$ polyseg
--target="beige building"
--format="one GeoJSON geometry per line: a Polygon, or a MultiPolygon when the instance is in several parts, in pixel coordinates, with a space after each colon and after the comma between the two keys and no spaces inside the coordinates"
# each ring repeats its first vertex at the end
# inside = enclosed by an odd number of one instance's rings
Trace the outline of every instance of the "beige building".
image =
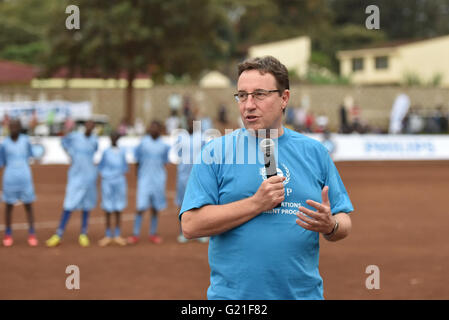
{"type": "Polygon", "coordinates": [[[298,76],[303,77],[307,74],[309,61],[311,54],[311,42],[310,37],[304,36],[295,38],[279,41],[253,46],[249,48],[248,52],[249,58],[270,55],[275,57],[287,67],[289,71],[294,71],[298,76]]]}
{"type": "Polygon", "coordinates": [[[349,77],[354,84],[375,84],[379,85],[392,84],[415,83],[439,85],[445,87],[449,87],[449,35],[440,37],[418,41],[401,42],[391,43],[380,46],[356,50],[338,51],[337,56],[340,62],[340,75],[349,77]]]}

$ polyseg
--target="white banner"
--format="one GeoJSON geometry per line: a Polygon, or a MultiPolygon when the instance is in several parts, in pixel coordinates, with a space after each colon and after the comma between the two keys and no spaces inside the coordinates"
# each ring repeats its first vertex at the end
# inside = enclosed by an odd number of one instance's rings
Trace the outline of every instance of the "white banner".
{"type": "MultiPolygon", "coordinates": [[[[397,160],[449,160],[449,135],[344,135],[336,134],[330,136],[330,139],[324,144],[332,150],[331,154],[334,161],[397,160]]],[[[62,147],[61,142],[61,137],[30,137],[33,144],[37,144],[43,146],[44,154],[39,163],[46,164],[67,164],[71,161],[62,147]]],[[[134,148],[141,142],[141,137],[122,137],[118,143],[120,147],[125,149],[128,162],[134,162],[134,148]]],[[[99,138],[99,149],[94,157],[94,161],[98,163],[104,150],[110,146],[110,138],[105,136],[99,138]]],[[[175,143],[175,139],[165,135],[163,138],[166,143],[172,145],[175,143]]],[[[323,136],[318,134],[313,134],[308,136],[319,141],[323,142],[323,136]]],[[[170,159],[174,162],[173,155],[171,154],[170,159]]]]}
{"type": "MultiPolygon", "coordinates": [[[[373,135],[369,134],[365,135],[355,135],[357,134],[343,135],[336,134],[330,136],[330,141],[334,148],[332,154],[334,161],[353,161],[376,160],[449,160],[449,135],[373,135]]],[[[309,135],[322,142],[323,142],[323,136],[319,135],[309,135]]]]}
{"type": "Polygon", "coordinates": [[[92,116],[92,103],[87,101],[79,102],[74,102],[58,100],[54,101],[27,101],[5,102],[0,102],[0,119],[3,119],[6,114],[11,118],[18,118],[28,120],[35,114],[39,122],[46,122],[49,118],[51,116],[55,122],[60,122],[65,120],[69,116],[73,119],[86,119],[92,116]]]}

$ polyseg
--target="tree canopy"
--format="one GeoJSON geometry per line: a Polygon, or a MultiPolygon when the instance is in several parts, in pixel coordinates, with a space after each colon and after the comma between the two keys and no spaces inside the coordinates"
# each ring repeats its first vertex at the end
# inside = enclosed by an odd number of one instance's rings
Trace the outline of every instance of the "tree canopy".
{"type": "MultiPolygon", "coordinates": [[[[156,83],[163,82],[167,74],[179,77],[187,75],[194,80],[206,69],[216,69],[233,76],[236,62],[243,59],[251,45],[305,35],[312,38],[312,63],[338,73],[338,65],[335,54],[338,50],[354,48],[383,41],[403,39],[416,39],[449,34],[449,0],[373,0],[368,3],[376,5],[380,8],[380,30],[368,30],[365,26],[367,2],[362,0],[180,0],[173,1],[156,0],[0,0],[0,58],[25,62],[41,66],[46,76],[62,68],[66,68],[68,77],[78,74],[93,75],[99,77],[117,77],[125,75],[131,82],[140,72],[149,75],[156,83]],[[69,30],[64,26],[68,16],[64,9],[69,5],[77,5],[80,10],[81,29],[69,30]]],[[[132,87],[128,87],[126,102],[126,117],[132,121],[132,87]]]]}

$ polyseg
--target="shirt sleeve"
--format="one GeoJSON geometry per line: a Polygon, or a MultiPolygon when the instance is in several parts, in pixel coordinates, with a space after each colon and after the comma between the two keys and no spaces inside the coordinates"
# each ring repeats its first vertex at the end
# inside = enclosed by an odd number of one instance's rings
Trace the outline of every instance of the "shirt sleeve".
{"type": "Polygon", "coordinates": [[[71,148],[73,138],[73,134],[71,133],[69,133],[62,138],[61,143],[63,147],[66,152],[69,152],[70,146],[71,148]]]}
{"type": "Polygon", "coordinates": [[[107,150],[105,150],[102,155],[101,158],[100,162],[98,163],[98,167],[97,167],[99,172],[102,172],[103,169],[105,164],[105,159],[107,150]]]}
{"type": "Polygon", "coordinates": [[[98,151],[98,139],[96,136],[94,139],[94,152],[98,151]]]}
{"type": "Polygon", "coordinates": [[[27,146],[27,156],[28,160],[29,158],[33,158],[34,157],[33,148],[31,143],[29,139],[27,138],[26,142],[27,146]]]}
{"type": "Polygon", "coordinates": [[[164,156],[164,160],[163,158],[164,164],[167,164],[169,161],[169,155],[170,149],[171,147],[167,144],[165,147],[164,156]]]}
{"type": "Polygon", "coordinates": [[[0,147],[0,167],[2,167],[6,165],[6,160],[5,149],[3,144],[1,144],[0,147]]]}
{"type": "Polygon", "coordinates": [[[140,143],[134,150],[134,156],[136,163],[142,162],[141,161],[141,151],[142,143],[140,143]]]}
{"type": "MultiPolygon", "coordinates": [[[[180,212],[179,217],[186,211],[197,208],[200,208],[206,205],[217,205],[219,202],[219,186],[218,184],[216,164],[206,164],[203,162],[194,165],[190,174],[180,212]]],[[[208,152],[207,149],[203,149],[203,152],[208,152]]]]}
{"type": "Polygon", "coordinates": [[[332,214],[341,213],[341,212],[348,213],[354,211],[354,209],[344,185],[342,180],[335,165],[332,160],[327,151],[326,150],[327,172],[324,180],[325,182],[325,186],[329,187],[328,195],[331,206],[331,210],[332,214]]]}

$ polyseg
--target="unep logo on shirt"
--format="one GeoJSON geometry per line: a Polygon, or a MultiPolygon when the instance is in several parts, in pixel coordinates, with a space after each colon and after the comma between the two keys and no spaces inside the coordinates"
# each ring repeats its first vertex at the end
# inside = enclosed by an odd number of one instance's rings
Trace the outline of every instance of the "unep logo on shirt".
{"type": "MultiPolygon", "coordinates": [[[[290,172],[287,166],[281,163],[280,162],[280,166],[282,166],[284,170],[283,170],[278,167],[276,168],[277,170],[277,175],[281,177],[286,177],[286,180],[283,181],[283,184],[286,185],[289,183],[290,179],[290,172]]],[[[264,181],[265,180],[267,179],[266,171],[266,168],[264,167],[263,166],[260,170],[260,173],[264,181]]]]}

